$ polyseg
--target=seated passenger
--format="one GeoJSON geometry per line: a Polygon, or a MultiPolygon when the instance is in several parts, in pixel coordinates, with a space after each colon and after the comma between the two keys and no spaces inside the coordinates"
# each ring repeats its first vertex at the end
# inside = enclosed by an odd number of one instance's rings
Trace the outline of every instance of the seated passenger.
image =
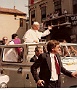
{"type": "MultiPolygon", "coordinates": [[[[4,36],[1,41],[0,44],[1,45],[7,45],[8,43],[8,37],[4,36]]],[[[2,49],[0,47],[0,56],[1,58],[2,49]]]]}
{"type": "Polygon", "coordinates": [[[41,46],[37,46],[35,49],[35,54],[30,60],[30,62],[35,62],[38,58],[38,57],[42,52],[43,54],[43,48],[41,46]]]}
{"type": "Polygon", "coordinates": [[[2,41],[2,45],[7,45],[8,43],[8,39],[5,35],[2,39],[3,43],[2,41]]]}

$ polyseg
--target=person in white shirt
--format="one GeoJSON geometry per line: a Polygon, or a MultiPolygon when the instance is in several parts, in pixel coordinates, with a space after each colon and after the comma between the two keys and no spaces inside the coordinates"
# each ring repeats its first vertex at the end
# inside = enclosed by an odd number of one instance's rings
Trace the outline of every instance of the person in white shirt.
{"type": "Polygon", "coordinates": [[[34,22],[31,29],[28,30],[25,34],[23,38],[25,43],[34,43],[32,42],[38,43],[41,38],[42,37],[46,36],[50,34],[50,30],[52,29],[52,26],[48,26],[48,29],[43,32],[43,33],[37,30],[41,29],[40,28],[40,24],[38,22],[34,22]]]}

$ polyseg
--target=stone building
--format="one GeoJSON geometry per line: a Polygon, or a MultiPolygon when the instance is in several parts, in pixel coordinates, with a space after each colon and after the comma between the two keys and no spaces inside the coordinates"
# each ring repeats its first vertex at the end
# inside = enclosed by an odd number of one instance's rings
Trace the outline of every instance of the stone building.
{"type": "Polygon", "coordinates": [[[77,40],[76,41],[77,37],[77,29],[76,31],[77,27],[76,24],[77,26],[77,14],[76,16],[77,12],[77,0],[29,0],[29,13],[30,19],[29,17],[30,21],[30,24],[29,22],[30,26],[31,26],[34,21],[38,21],[40,24],[45,21],[50,19],[50,16],[51,18],[54,14],[56,17],[54,17],[54,22],[56,22],[56,18],[57,19],[62,16],[66,14],[67,14],[69,20],[69,22],[71,17],[71,22],[69,23],[73,22],[74,26],[73,24],[72,27],[69,28],[71,32],[69,36],[71,39],[75,39],[76,42],[77,40]],[[58,16],[57,18],[57,14],[54,13],[58,13],[58,16]]]}
{"type": "Polygon", "coordinates": [[[19,37],[19,38],[23,39],[22,38],[26,30],[26,14],[14,8],[15,9],[11,9],[5,8],[0,7],[0,40],[1,40],[3,36],[7,36],[9,40],[11,39],[11,35],[14,33],[17,33],[19,37]]]}

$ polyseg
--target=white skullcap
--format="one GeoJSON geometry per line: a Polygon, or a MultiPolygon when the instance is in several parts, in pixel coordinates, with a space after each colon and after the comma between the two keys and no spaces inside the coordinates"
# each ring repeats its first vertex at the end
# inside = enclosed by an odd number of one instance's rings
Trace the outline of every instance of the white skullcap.
{"type": "Polygon", "coordinates": [[[32,23],[35,25],[39,25],[39,23],[37,22],[32,23]]]}

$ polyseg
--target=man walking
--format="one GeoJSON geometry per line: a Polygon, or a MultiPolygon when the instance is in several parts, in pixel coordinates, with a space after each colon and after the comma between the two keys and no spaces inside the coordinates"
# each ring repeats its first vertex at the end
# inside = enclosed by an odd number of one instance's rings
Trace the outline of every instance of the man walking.
{"type": "Polygon", "coordinates": [[[76,77],[77,73],[77,72],[71,72],[67,70],[62,66],[61,59],[58,53],[59,53],[61,49],[60,50],[59,42],[55,40],[50,40],[49,42],[48,40],[47,46],[47,50],[48,52],[41,54],[39,56],[37,60],[31,67],[31,72],[33,76],[35,81],[36,81],[37,85],[37,87],[52,88],[59,88],[60,86],[60,78],[61,72],[66,75],[70,77],[76,77]],[[40,66],[40,71],[38,76],[37,70],[40,66]]]}

